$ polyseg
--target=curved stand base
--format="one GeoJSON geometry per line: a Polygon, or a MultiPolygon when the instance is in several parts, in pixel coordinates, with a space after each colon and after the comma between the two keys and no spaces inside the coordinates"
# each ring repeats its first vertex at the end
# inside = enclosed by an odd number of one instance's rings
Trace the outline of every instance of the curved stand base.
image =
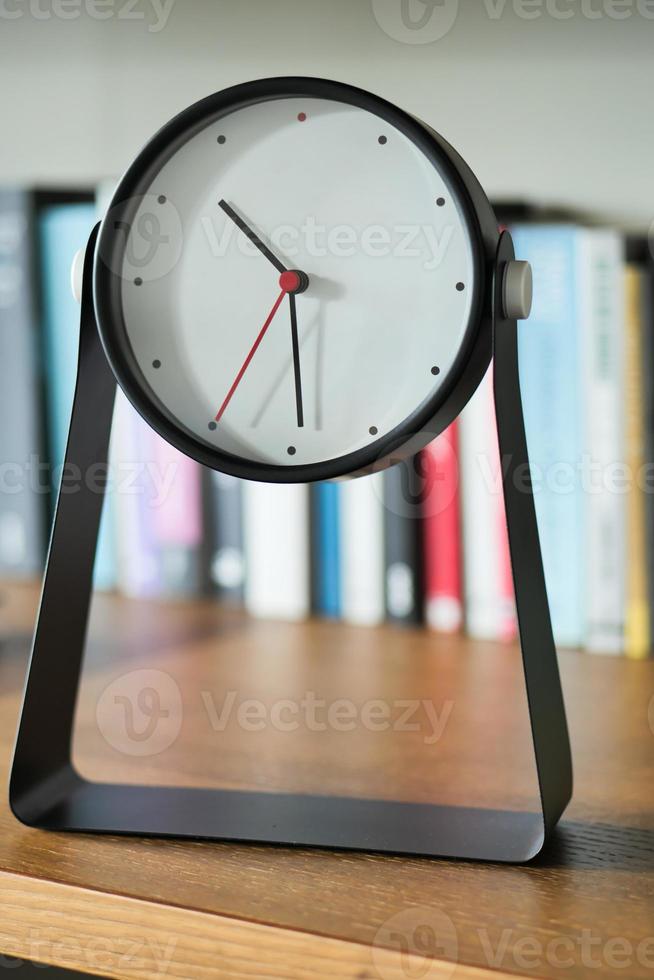
{"type": "MultiPolygon", "coordinates": [[[[501,316],[501,286],[504,264],[514,257],[509,235],[501,237],[495,272],[495,393],[500,449],[504,464],[504,489],[522,652],[542,812],[529,813],[322,796],[105,784],[86,782],[74,771],[71,760],[72,730],[92,586],[92,572],[103,496],[83,485],[79,493],[59,497],[11,778],[10,801],[14,814],[25,823],[42,829],[230,840],[514,862],[528,861],[539,852],[571,796],[571,764],[566,723],[549,617],[532,493],[524,488],[528,460],[519,389],[516,323],[501,316]]],[[[115,385],[97,334],[90,288],[95,229],[85,259],[78,378],[65,463],[83,474],[107,459],[115,385]]]]}

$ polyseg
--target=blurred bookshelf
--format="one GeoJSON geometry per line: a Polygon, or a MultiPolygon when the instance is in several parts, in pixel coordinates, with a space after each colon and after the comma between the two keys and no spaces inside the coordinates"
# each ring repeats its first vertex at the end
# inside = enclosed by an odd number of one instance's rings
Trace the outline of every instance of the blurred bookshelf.
{"type": "MultiPolygon", "coordinates": [[[[114,418],[109,477],[95,569],[95,588],[145,600],[205,598],[243,606],[251,616],[298,622],[314,617],[368,626],[391,623],[500,642],[515,641],[517,629],[489,373],[459,419],[418,456],[383,473],[353,481],[309,486],[260,485],[206,470],[170,447],[145,424],[119,392],[114,418]]],[[[651,655],[654,593],[654,397],[652,393],[654,261],[647,237],[623,233],[573,211],[504,200],[495,203],[498,222],[513,232],[517,254],[533,263],[536,297],[531,318],[520,325],[521,384],[549,601],[557,646],[641,658],[651,655]]],[[[107,206],[108,186],[97,190],[0,189],[1,459],[5,490],[0,496],[0,580],[35,580],[43,567],[56,492],[61,480],[70,493],[78,476],[61,471],[74,384],[79,310],[69,290],[69,262],[107,206]]]]}

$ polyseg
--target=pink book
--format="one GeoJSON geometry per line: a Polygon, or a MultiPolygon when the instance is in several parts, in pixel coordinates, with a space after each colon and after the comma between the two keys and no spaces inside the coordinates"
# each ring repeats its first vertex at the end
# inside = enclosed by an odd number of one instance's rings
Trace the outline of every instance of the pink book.
{"type": "MultiPolygon", "coordinates": [[[[497,557],[498,563],[499,639],[503,641],[511,641],[517,637],[517,620],[507,524],[503,493],[499,492],[497,496],[497,503],[496,518],[498,522],[497,541],[498,553],[497,557]]],[[[499,446],[496,447],[497,457],[499,462],[499,446]]]]}
{"type": "Polygon", "coordinates": [[[161,576],[164,595],[196,595],[202,588],[202,559],[201,548],[203,524],[202,483],[200,465],[184,455],[151,430],[149,458],[153,467],[152,475],[155,492],[149,501],[152,507],[155,538],[161,566],[161,576]]]}
{"type": "Polygon", "coordinates": [[[423,451],[423,470],[425,478],[425,494],[423,506],[425,543],[424,555],[425,567],[425,615],[428,626],[438,631],[450,633],[461,629],[463,617],[462,575],[462,556],[460,526],[458,443],[457,423],[454,422],[423,451]]]}

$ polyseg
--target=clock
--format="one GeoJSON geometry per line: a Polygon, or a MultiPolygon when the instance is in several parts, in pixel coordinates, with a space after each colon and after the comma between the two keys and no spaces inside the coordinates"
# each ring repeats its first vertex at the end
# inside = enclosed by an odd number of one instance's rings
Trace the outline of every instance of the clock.
{"type": "Polygon", "coordinates": [[[539,852],[571,797],[570,750],[542,566],[520,393],[517,320],[529,314],[532,278],[528,264],[515,259],[510,233],[500,231],[487,198],[470,169],[444,139],[416,118],[372,94],[330,80],[279,78],[243,84],[211,96],[182,112],[157,133],[127,170],[101,223],[73,264],[73,288],[81,303],[79,362],[65,463],[66,472],[94,475],[74,492],[59,495],[10,782],[10,802],[17,819],[40,829],[266,842],[508,861],[526,861],[539,852]],[[301,482],[353,476],[379,470],[421,449],[458,415],[481,380],[491,361],[504,497],[522,656],[540,802],[531,812],[316,795],[96,782],[81,777],[71,760],[74,711],[84,649],[104,488],[99,475],[107,465],[115,391],[118,384],[147,422],[170,443],[204,465],[243,478],[275,482],[301,482]]]}
{"type": "Polygon", "coordinates": [[[499,235],[492,211],[474,178],[446,142],[423,124],[380,98],[335,82],[313,79],[275,79],[247,84],[207,98],[171,120],[144,149],[124,175],[100,230],[94,270],[94,298],[101,338],[119,382],[141,414],[169,441],[204,464],[236,475],[260,480],[301,482],[371,471],[421,448],[456,416],[490,363],[490,273],[499,235]]]}

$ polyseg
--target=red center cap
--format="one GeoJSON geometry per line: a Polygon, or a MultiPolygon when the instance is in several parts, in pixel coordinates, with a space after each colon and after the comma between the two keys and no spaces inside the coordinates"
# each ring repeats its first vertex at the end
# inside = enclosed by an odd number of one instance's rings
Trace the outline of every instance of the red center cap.
{"type": "Polygon", "coordinates": [[[279,282],[280,288],[286,292],[293,293],[299,289],[301,285],[300,275],[296,271],[288,270],[280,274],[279,282]]]}

